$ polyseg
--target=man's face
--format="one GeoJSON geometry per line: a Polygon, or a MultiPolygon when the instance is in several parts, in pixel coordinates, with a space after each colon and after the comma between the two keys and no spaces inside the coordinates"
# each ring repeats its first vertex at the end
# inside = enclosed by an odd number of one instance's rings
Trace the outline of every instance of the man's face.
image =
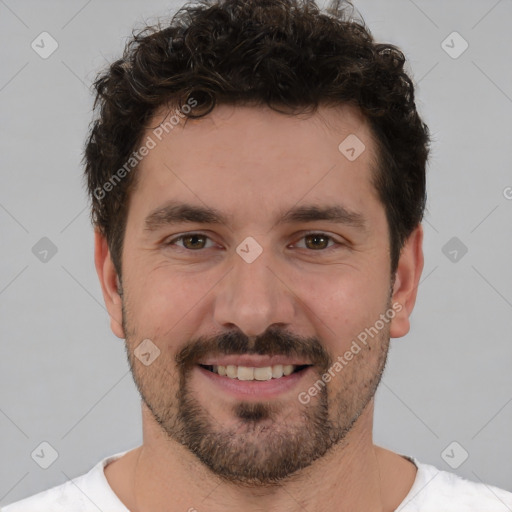
{"type": "MultiPolygon", "coordinates": [[[[221,477],[234,482],[250,484],[273,483],[310,464],[343,438],[372,399],[384,368],[390,336],[390,324],[386,323],[349,361],[345,357],[342,370],[332,371],[332,364],[349,351],[354,340],[391,308],[391,284],[388,233],[385,212],[369,179],[374,147],[366,121],[350,107],[334,109],[322,108],[311,117],[289,117],[265,108],[219,106],[205,118],[183,122],[158,141],[150,128],[146,133],[158,143],[139,165],[139,184],[131,197],[122,257],[123,325],[132,373],[145,403],[165,433],[191,450],[204,464],[221,477]],[[224,216],[227,223],[201,222],[200,218],[169,223],[171,215],[151,214],[177,202],[200,208],[214,209],[224,216]],[[344,220],[311,220],[297,215],[279,223],[281,215],[313,206],[319,209],[338,206],[356,215],[344,220]],[[147,338],[161,351],[150,365],[145,365],[133,352],[147,338]],[[365,144],[365,149],[354,161],[351,149],[340,151],[337,146],[352,133],[365,144]],[[307,391],[331,368],[332,378],[312,394],[307,391]],[[294,374],[280,376],[279,364],[293,365],[294,374]],[[210,371],[229,364],[231,377],[210,371]],[[267,379],[273,370],[271,380],[250,380],[252,372],[237,365],[256,369],[257,379],[267,379]]],[[[162,115],[149,125],[153,128],[162,120],[162,115]]]]}

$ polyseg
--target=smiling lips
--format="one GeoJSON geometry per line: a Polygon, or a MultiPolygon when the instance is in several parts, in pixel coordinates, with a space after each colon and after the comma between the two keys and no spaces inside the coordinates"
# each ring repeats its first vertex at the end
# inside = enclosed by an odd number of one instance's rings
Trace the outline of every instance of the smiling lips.
{"type": "Polygon", "coordinates": [[[301,370],[311,364],[310,363],[294,361],[285,356],[249,356],[226,356],[215,358],[210,358],[199,363],[200,366],[214,373],[224,377],[246,381],[266,381],[280,378],[301,370]]]}

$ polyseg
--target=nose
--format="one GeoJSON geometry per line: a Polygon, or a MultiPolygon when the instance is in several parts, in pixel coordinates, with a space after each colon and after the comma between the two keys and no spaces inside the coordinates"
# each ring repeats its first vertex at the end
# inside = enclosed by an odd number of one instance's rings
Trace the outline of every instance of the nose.
{"type": "Polygon", "coordinates": [[[232,328],[236,326],[249,337],[255,337],[261,335],[273,324],[280,324],[282,328],[288,327],[293,323],[296,313],[296,298],[288,282],[282,265],[278,265],[270,250],[264,250],[257,259],[249,263],[235,252],[233,256],[233,268],[219,284],[216,290],[214,319],[216,323],[224,328],[232,328]]]}

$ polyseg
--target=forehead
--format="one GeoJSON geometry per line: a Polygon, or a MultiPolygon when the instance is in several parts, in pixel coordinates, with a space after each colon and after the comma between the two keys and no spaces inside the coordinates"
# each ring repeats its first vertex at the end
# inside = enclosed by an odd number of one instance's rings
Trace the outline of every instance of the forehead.
{"type": "Polygon", "coordinates": [[[364,203],[379,201],[371,181],[372,170],[376,162],[372,134],[366,119],[356,108],[346,105],[334,107],[320,106],[314,114],[286,115],[264,107],[218,105],[209,115],[196,119],[179,120],[178,124],[168,123],[174,112],[161,110],[153,117],[143,139],[152,138],[155,146],[139,164],[136,195],[145,198],[143,206],[147,212],[170,200],[179,199],[216,208],[225,205],[225,211],[236,217],[236,212],[243,211],[261,219],[261,214],[267,210],[277,211],[271,206],[278,204],[281,215],[285,206],[291,206],[303,201],[307,203],[342,203],[350,211],[360,210],[364,203]]]}

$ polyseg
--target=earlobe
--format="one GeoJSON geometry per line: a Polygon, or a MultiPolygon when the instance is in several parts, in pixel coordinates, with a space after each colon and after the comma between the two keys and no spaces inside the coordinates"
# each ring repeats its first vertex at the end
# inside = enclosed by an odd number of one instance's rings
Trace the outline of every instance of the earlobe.
{"type": "Polygon", "coordinates": [[[111,331],[118,337],[124,339],[125,335],[122,325],[122,300],[120,292],[121,286],[118,276],[111,258],[110,252],[106,238],[96,228],[95,233],[95,265],[101,287],[106,307],[110,317],[111,331]]]}
{"type": "Polygon", "coordinates": [[[396,313],[391,322],[390,329],[390,337],[395,338],[403,337],[409,332],[410,326],[409,318],[413,310],[416,301],[417,291],[424,264],[424,260],[422,244],[423,240],[423,229],[420,223],[411,234],[402,248],[398,265],[396,272],[391,303],[396,305],[394,309],[396,313]]]}

